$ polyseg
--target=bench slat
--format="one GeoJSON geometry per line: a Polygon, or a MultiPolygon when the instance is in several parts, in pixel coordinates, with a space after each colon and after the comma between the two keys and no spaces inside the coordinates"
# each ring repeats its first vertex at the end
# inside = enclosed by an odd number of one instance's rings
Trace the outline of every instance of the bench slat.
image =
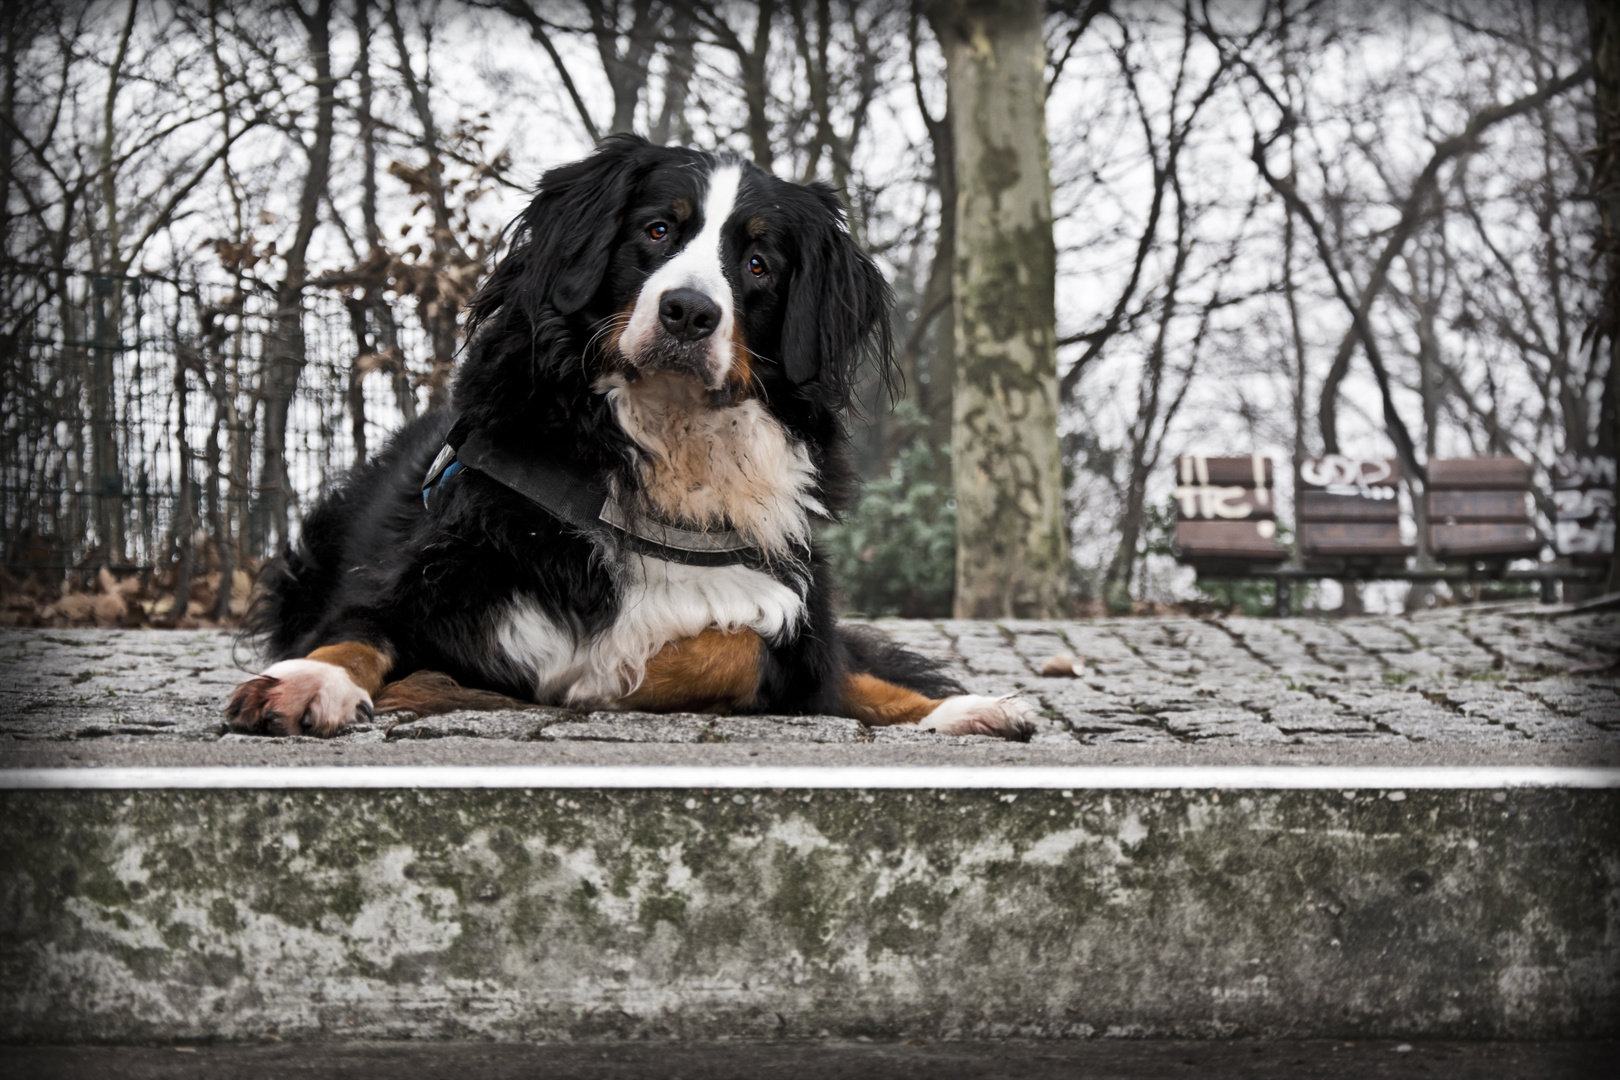
{"type": "Polygon", "coordinates": [[[1299,493],[1299,517],[1302,522],[1367,521],[1383,521],[1398,522],[1400,514],[1400,506],[1397,498],[1376,499],[1307,489],[1299,493]]]}
{"type": "Polygon", "coordinates": [[[1185,520],[1177,522],[1175,546],[1178,558],[1191,562],[1226,559],[1242,559],[1279,562],[1285,560],[1289,554],[1276,542],[1273,523],[1266,521],[1225,521],[1185,520]]]}
{"type": "Polygon", "coordinates": [[[1501,523],[1465,523],[1461,524],[1435,524],[1430,526],[1430,551],[1437,557],[1510,556],[1533,556],[1539,553],[1542,541],[1533,526],[1501,523]]]}
{"type": "Polygon", "coordinates": [[[1300,475],[1301,484],[1307,489],[1326,489],[1341,495],[1368,488],[1393,488],[1399,485],[1400,473],[1398,460],[1390,458],[1358,459],[1339,455],[1326,456],[1306,459],[1302,464],[1300,475]]]}
{"type": "Polygon", "coordinates": [[[1402,556],[1412,553],[1416,547],[1402,540],[1398,520],[1384,521],[1353,521],[1307,522],[1301,524],[1299,533],[1301,550],[1306,556],[1366,556],[1379,557],[1402,556]]]}
{"type": "Polygon", "coordinates": [[[1241,520],[1274,519],[1276,515],[1273,494],[1270,490],[1234,486],[1198,485],[1180,485],[1174,489],[1178,518],[1184,520],[1241,520]]]}
{"type": "Polygon", "coordinates": [[[1427,497],[1428,512],[1431,523],[1454,524],[1468,522],[1528,523],[1532,520],[1527,492],[1522,490],[1498,491],[1478,490],[1441,490],[1430,492],[1427,497]]]}
{"type": "Polygon", "coordinates": [[[1236,457],[1210,457],[1194,455],[1184,455],[1177,458],[1176,477],[1181,485],[1204,485],[1270,488],[1274,486],[1273,468],[1270,458],[1259,455],[1236,457]]]}
{"type": "Polygon", "coordinates": [[[1529,465],[1516,457],[1487,457],[1483,458],[1432,458],[1427,465],[1428,486],[1431,491],[1444,489],[1485,490],[1524,489],[1529,487],[1530,479],[1529,465]]]}

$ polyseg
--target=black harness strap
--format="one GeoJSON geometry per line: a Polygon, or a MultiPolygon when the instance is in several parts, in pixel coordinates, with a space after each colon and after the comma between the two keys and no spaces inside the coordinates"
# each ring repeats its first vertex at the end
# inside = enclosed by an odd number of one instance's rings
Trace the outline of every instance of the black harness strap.
{"type": "Polygon", "coordinates": [[[555,517],[582,530],[596,529],[608,494],[606,486],[576,475],[550,462],[537,459],[516,459],[497,450],[479,433],[471,433],[454,449],[455,459],[466,467],[481,472],[539,505],[555,517]]]}
{"type": "Polygon", "coordinates": [[[454,447],[447,444],[436,457],[423,482],[424,501],[461,467],[477,471],[530,500],[559,520],[586,534],[611,529],[623,548],[653,557],[694,566],[719,567],[742,565],[767,571],[774,565],[761,548],[748,544],[735,530],[697,531],[626,513],[605,484],[595,478],[579,475],[549,461],[514,457],[497,450],[479,433],[473,432],[454,447]]]}

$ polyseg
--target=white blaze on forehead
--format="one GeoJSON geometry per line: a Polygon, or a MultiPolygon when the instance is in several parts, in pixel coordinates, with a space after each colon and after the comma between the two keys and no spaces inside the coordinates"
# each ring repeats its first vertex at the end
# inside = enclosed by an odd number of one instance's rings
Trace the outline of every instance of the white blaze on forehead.
{"type": "Polygon", "coordinates": [[[687,288],[696,290],[716,302],[721,316],[709,342],[709,384],[717,388],[724,380],[730,365],[735,309],[731,283],[725,275],[723,259],[723,230],[735,207],[742,169],[729,163],[712,171],[704,198],[700,231],[673,257],[648,278],[643,285],[621,341],[621,350],[633,361],[660,331],[659,306],[662,296],[671,290],[687,288]]]}

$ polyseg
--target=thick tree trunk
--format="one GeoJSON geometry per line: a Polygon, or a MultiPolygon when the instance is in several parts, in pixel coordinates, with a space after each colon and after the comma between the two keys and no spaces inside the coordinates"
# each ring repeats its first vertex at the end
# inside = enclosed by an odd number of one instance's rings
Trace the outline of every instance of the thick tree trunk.
{"type": "Polygon", "coordinates": [[[1041,6],[1037,0],[941,4],[930,16],[946,59],[957,179],[954,329],[956,369],[953,392],[953,452],[958,525],[955,612],[958,617],[1053,617],[1067,610],[1068,558],[1056,420],[1055,256],[1045,115],[1045,64],[1041,6]]]}

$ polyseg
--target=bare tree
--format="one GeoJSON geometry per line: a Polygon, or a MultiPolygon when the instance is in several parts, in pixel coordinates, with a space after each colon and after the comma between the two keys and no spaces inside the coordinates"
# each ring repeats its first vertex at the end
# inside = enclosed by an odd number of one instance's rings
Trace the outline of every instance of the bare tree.
{"type": "Polygon", "coordinates": [[[313,0],[313,7],[306,12],[299,0],[287,0],[288,9],[302,27],[307,39],[307,58],[314,71],[308,85],[314,94],[314,119],[308,135],[299,139],[306,159],[295,210],[296,220],[292,241],[281,254],[285,269],[275,288],[276,316],[262,378],[264,456],[260,479],[260,490],[267,503],[269,533],[283,543],[289,538],[291,481],[288,471],[287,421],[294,393],[307,358],[303,321],[303,293],[309,279],[308,259],[332,160],[336,100],[331,47],[333,0],[313,0]]]}
{"type": "Polygon", "coordinates": [[[958,617],[1052,616],[1066,608],[1068,564],[1057,434],[1057,398],[1051,193],[1044,118],[1046,80],[1039,5],[1010,2],[994,6],[940,5],[929,16],[946,57],[958,191],[953,289],[957,372],[953,389],[953,463],[957,501],[957,575],[955,610],[958,617]]]}

